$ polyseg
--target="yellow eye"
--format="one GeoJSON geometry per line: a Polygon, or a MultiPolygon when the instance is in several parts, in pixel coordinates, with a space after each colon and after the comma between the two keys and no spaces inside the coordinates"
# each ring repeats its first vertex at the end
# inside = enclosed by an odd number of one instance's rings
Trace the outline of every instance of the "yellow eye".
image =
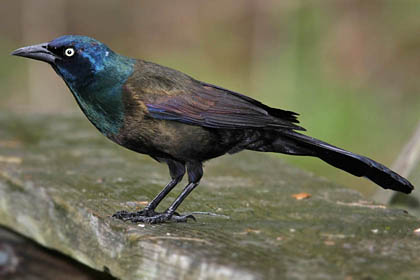
{"type": "Polygon", "coordinates": [[[71,57],[75,54],[75,50],[72,48],[67,48],[64,53],[67,57],[71,57]]]}

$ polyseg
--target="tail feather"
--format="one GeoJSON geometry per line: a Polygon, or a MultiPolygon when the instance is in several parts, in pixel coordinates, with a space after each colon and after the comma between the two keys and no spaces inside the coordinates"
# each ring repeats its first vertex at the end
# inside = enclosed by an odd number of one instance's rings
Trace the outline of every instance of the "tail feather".
{"type": "MultiPolygon", "coordinates": [[[[320,140],[295,132],[286,132],[285,138],[281,136],[281,142],[277,144],[279,148],[283,143],[283,147],[278,151],[284,153],[284,143],[289,142],[288,146],[293,147],[288,153],[290,154],[316,156],[329,164],[359,177],[365,177],[377,184],[385,189],[390,189],[408,194],[414,189],[413,185],[406,179],[396,173],[385,166],[366,157],[352,153],[329,144],[320,140]]],[[[272,146],[276,147],[276,142],[274,142],[272,146]]]]}

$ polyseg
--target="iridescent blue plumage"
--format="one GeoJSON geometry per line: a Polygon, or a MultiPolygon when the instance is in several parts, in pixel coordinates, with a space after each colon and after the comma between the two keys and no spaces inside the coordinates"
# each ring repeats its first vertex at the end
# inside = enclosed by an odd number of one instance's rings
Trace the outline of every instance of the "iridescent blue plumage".
{"type": "Polygon", "coordinates": [[[124,116],[124,109],[122,97],[122,86],[133,71],[133,67],[135,60],[115,53],[105,45],[94,39],[84,36],[79,36],[69,35],[60,37],[50,42],[48,47],[53,51],[58,51],[73,47],[76,53],[73,57],[58,59],[53,67],[68,85],[81,108],[91,122],[104,134],[110,137],[118,133],[123,124],[124,116]]]}

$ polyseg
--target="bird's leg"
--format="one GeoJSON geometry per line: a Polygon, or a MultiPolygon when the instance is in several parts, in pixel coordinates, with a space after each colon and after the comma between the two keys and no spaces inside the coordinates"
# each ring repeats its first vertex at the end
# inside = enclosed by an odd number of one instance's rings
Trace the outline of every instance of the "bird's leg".
{"type": "Polygon", "coordinates": [[[190,214],[188,215],[180,215],[175,212],[178,207],[189,194],[194,189],[199,185],[199,182],[190,182],[184,189],[182,192],[165,212],[165,214],[172,218],[174,220],[178,222],[186,222],[188,218],[190,218],[194,220],[196,220],[194,216],[190,214]]]}
{"type": "Polygon", "coordinates": [[[163,199],[182,179],[185,172],[185,168],[184,164],[171,160],[167,160],[167,162],[172,180],[171,180],[159,194],[143,209],[137,212],[119,211],[112,215],[112,217],[123,220],[129,220],[133,221],[133,219],[140,216],[143,217],[152,217],[158,214],[155,210],[158,205],[163,199]]]}
{"type": "Polygon", "coordinates": [[[133,222],[142,222],[154,224],[158,223],[162,223],[167,221],[186,222],[190,218],[195,220],[194,216],[190,215],[180,215],[175,212],[178,207],[191,192],[194,188],[198,186],[200,180],[203,174],[202,165],[199,161],[194,163],[187,163],[187,167],[189,180],[188,184],[181,193],[164,213],[156,213],[156,215],[150,216],[137,216],[130,219],[133,222]]]}
{"type": "Polygon", "coordinates": [[[143,209],[139,211],[135,212],[129,212],[124,210],[116,212],[116,213],[111,216],[122,220],[131,220],[136,217],[139,216],[149,217],[157,214],[154,210],[164,197],[177,185],[180,180],[181,179],[174,178],[176,179],[172,179],[158,195],[143,209]]]}

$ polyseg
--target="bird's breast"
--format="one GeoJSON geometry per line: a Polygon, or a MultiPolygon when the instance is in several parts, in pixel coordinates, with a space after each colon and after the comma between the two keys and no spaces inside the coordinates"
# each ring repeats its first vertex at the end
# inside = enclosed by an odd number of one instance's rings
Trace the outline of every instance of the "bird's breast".
{"type": "Polygon", "coordinates": [[[119,132],[124,122],[124,108],[121,95],[121,89],[117,87],[110,88],[87,88],[83,90],[76,91],[71,88],[73,94],[78,104],[83,112],[92,124],[103,134],[108,137],[111,137],[119,132]]]}

